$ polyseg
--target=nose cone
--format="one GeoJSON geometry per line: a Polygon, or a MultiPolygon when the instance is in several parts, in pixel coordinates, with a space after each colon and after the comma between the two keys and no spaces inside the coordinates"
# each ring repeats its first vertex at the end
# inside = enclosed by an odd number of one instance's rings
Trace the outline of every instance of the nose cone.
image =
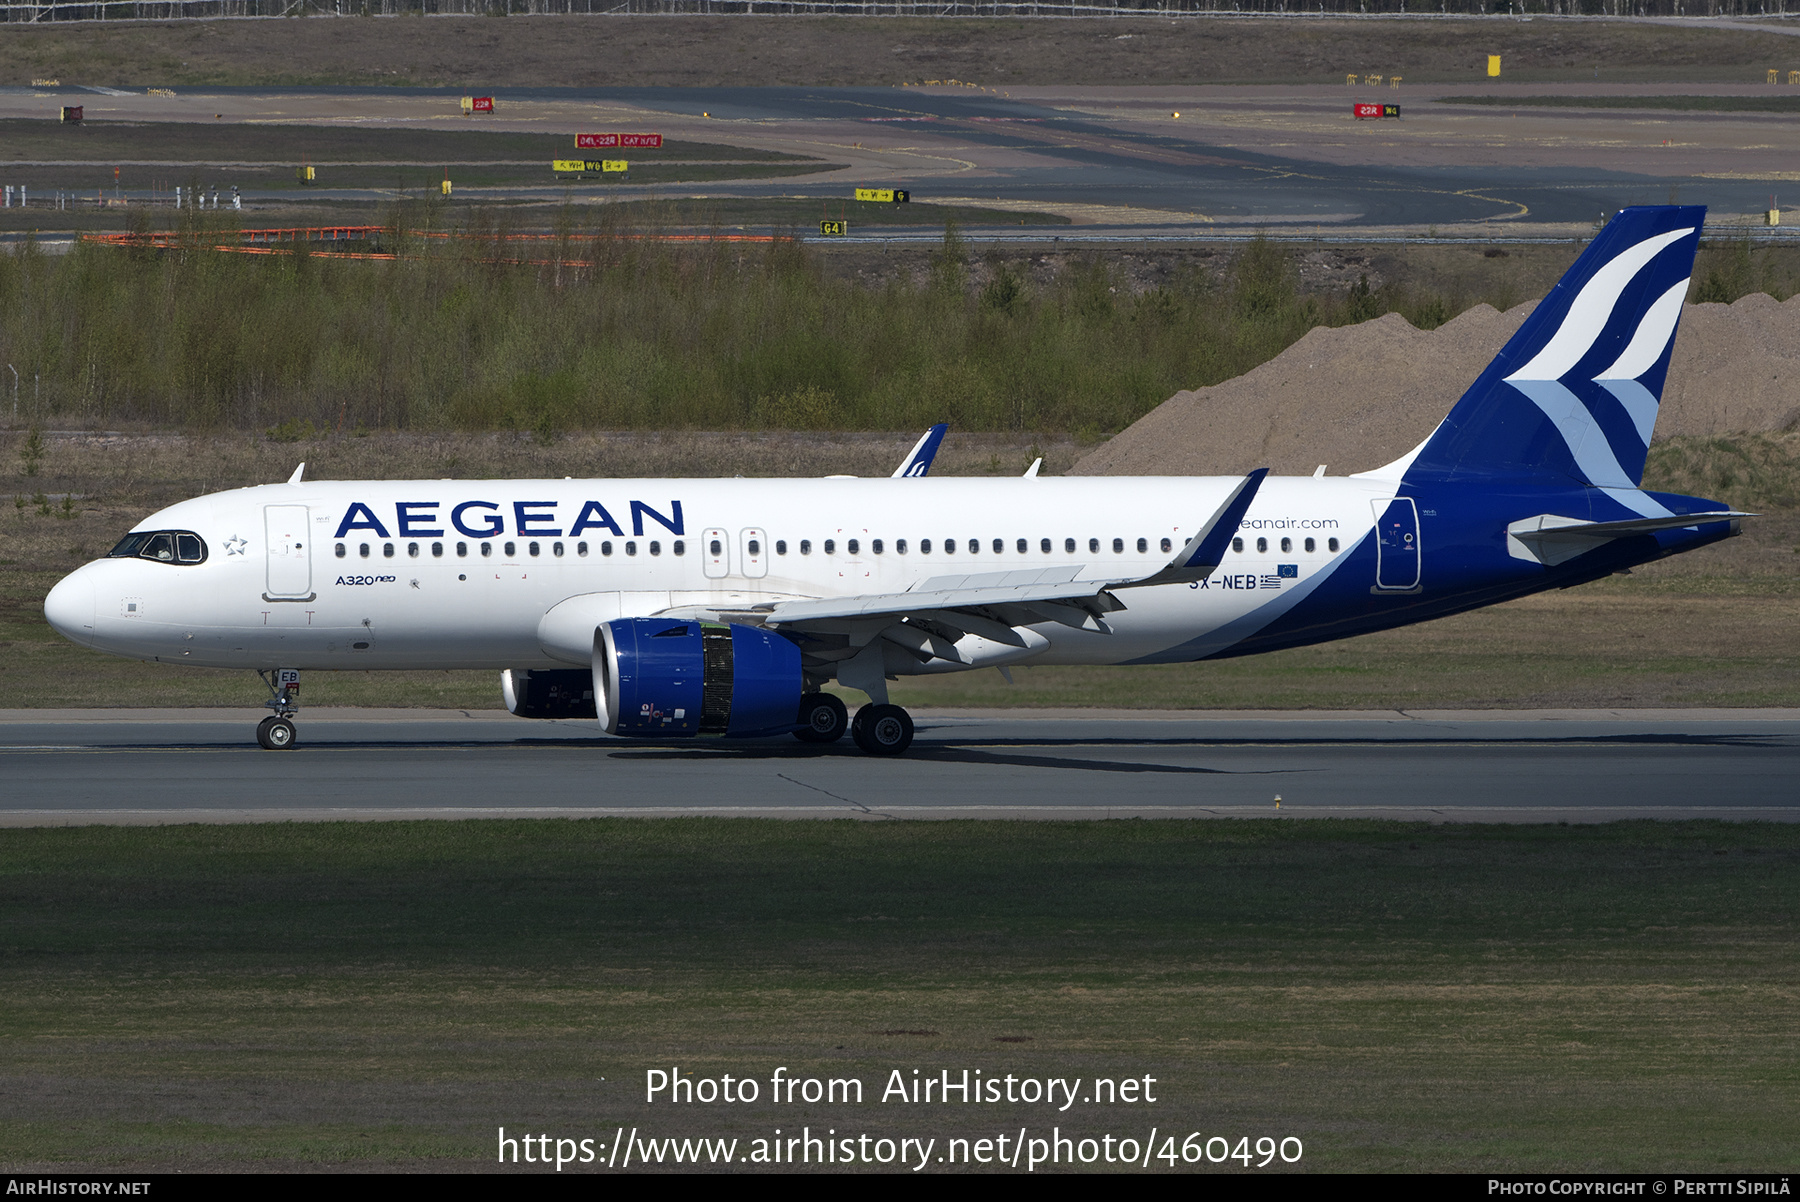
{"type": "Polygon", "coordinates": [[[44,609],[47,622],[62,636],[78,643],[89,644],[93,639],[96,607],[96,591],[91,573],[84,567],[71,574],[55,585],[45,599],[44,609]]]}

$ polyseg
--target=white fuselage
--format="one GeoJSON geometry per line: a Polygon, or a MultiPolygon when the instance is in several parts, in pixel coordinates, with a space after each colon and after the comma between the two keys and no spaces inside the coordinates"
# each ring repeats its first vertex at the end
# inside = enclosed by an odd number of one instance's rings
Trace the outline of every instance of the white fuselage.
{"type": "MultiPolygon", "coordinates": [[[[58,585],[45,604],[53,626],[82,644],[134,658],[208,666],[326,670],[585,667],[589,647],[553,636],[547,615],[571,599],[579,623],[646,615],[681,607],[745,610],[774,601],[903,592],[935,577],[1078,565],[1083,579],[1130,580],[1160,569],[1218,507],[1237,478],[1066,478],[774,479],[311,482],[240,489],[179,503],[143,521],[136,531],[191,531],[205,541],[205,562],[185,564],[112,557],[89,564],[58,585]]],[[[1388,479],[1268,478],[1238,532],[1243,541],[1205,584],[1124,589],[1125,610],[1109,616],[1110,634],[1045,623],[1031,662],[1106,664],[1140,660],[1220,629],[1331,568],[1364,539],[1396,488],[1388,479]]]]}

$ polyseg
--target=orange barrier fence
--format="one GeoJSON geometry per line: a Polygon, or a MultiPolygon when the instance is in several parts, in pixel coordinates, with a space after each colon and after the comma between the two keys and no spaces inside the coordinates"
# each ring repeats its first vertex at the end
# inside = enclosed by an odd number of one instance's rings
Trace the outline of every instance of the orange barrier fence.
{"type": "MultiPolygon", "coordinates": [[[[335,245],[355,241],[374,241],[391,232],[386,226],[338,226],[239,230],[237,243],[209,241],[194,234],[171,231],[143,233],[101,233],[81,235],[83,241],[112,246],[163,249],[203,245],[218,251],[263,255],[290,253],[298,243],[335,245]]],[[[536,244],[564,240],[573,245],[590,239],[554,233],[511,233],[486,235],[463,232],[414,230],[405,236],[424,239],[536,244]]],[[[782,234],[620,234],[607,237],[629,241],[770,243],[793,240],[782,234]]],[[[391,252],[333,250],[310,250],[320,257],[371,260],[392,260],[401,257],[391,252]]],[[[518,265],[585,265],[586,260],[497,257],[487,257],[482,262],[518,265]]]]}

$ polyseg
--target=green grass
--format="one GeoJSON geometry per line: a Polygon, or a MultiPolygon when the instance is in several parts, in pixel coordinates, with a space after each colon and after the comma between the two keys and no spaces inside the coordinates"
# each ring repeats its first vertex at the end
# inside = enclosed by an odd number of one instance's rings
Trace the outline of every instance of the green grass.
{"type": "Polygon", "coordinates": [[[8,1003],[0,1012],[0,1163],[7,1167],[479,1166],[499,1126],[590,1136],[637,1124],[647,1134],[762,1135],[802,1123],[895,1135],[978,1135],[1020,1126],[1142,1136],[1145,1131],[1298,1135],[1312,1170],[1607,1171],[1763,1169],[1785,1163],[1799,1134],[1791,995],[1800,978],[1800,828],[1699,823],[1555,827],[1438,827],[1335,821],[893,824],[590,820],[0,831],[0,951],[8,1003]],[[914,1108],[873,1101],[889,1071],[967,1066],[992,1074],[1157,1077],[1155,1106],[914,1108]],[[644,1070],[674,1064],[697,1075],[859,1075],[873,1091],[865,1106],[646,1106],[644,1070]]]}
{"type": "Polygon", "coordinates": [[[1660,95],[1635,96],[1493,96],[1439,97],[1436,103],[1506,107],[1550,107],[1557,108],[1791,113],[1800,112],[1800,96],[1776,94],[1760,96],[1660,95]]]}
{"type": "MultiPolygon", "coordinates": [[[[1303,294],[1291,255],[1262,241],[1242,251],[1224,279],[1192,266],[1162,287],[1134,294],[1102,258],[1079,260],[1040,287],[1016,261],[974,263],[952,232],[922,277],[895,277],[879,289],[828,274],[806,247],[674,244],[619,236],[659,230],[602,206],[599,227],[580,228],[566,209],[555,224],[564,239],[533,248],[550,266],[502,267],[483,261],[515,218],[503,211],[468,214],[464,241],[390,237],[405,261],[380,263],[214,253],[203,248],[217,234],[202,222],[183,251],[134,253],[85,244],[56,259],[30,253],[0,258],[0,308],[18,316],[0,327],[0,358],[42,385],[47,419],[83,425],[141,421],[205,429],[260,429],[292,421],[339,429],[714,429],[891,430],[947,421],[957,430],[1095,431],[1119,429],[1178,390],[1222,381],[1265,361],[1317,325],[1363,320],[1393,309],[1432,327],[1478,299],[1360,288],[1340,297],[1303,294]]],[[[417,205],[392,215],[396,230],[439,227],[449,219],[437,205],[417,205]]]]}

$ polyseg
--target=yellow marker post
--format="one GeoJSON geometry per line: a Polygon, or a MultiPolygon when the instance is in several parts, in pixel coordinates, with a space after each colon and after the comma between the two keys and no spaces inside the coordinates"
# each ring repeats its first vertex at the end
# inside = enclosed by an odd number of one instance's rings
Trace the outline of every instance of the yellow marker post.
{"type": "Polygon", "coordinates": [[[472,114],[473,110],[473,98],[465,96],[461,98],[460,105],[461,112],[466,115],[472,114]]]}
{"type": "Polygon", "coordinates": [[[1487,59],[1487,75],[1490,77],[1499,77],[1501,74],[1501,55],[1489,55],[1487,59]]]}
{"type": "Polygon", "coordinates": [[[447,198],[452,195],[452,181],[447,178],[441,182],[441,195],[447,198]]]}
{"type": "Polygon", "coordinates": [[[1767,83],[1774,84],[1778,83],[1779,72],[1774,69],[1767,70],[1767,83]]]}

